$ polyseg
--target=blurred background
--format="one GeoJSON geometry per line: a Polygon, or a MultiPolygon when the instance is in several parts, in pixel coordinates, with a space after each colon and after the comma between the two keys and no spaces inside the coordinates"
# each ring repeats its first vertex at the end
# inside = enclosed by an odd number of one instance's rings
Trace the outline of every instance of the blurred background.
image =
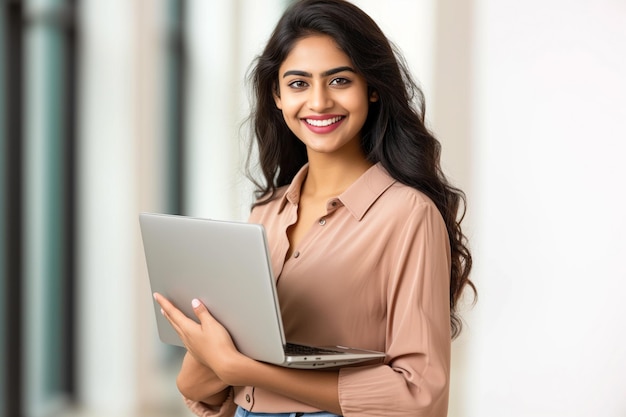
{"type": "MultiPolygon", "coordinates": [[[[240,127],[248,108],[246,75],[288,0],[2,0],[0,12],[0,417],[95,416],[188,416],[174,385],[182,351],[158,342],[137,220],[139,211],[156,211],[245,221],[253,195],[242,170],[245,153],[240,127]]],[[[626,196],[626,3],[622,0],[355,0],[401,49],[426,95],[428,125],[443,143],[443,167],[454,183],[467,192],[469,207],[465,223],[475,258],[473,277],[480,293],[476,307],[469,298],[463,307],[466,326],[462,336],[454,341],[450,417],[497,416],[626,416],[626,196]]]]}

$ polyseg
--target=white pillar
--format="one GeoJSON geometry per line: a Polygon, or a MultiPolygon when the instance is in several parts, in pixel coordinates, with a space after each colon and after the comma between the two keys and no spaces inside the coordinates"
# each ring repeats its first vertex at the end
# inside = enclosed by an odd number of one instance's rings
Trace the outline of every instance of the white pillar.
{"type": "Polygon", "coordinates": [[[158,32],[160,2],[115,0],[107,1],[87,0],[81,4],[80,118],[78,141],[78,260],[77,274],[78,286],[78,397],[80,405],[91,412],[106,415],[136,415],[136,411],[143,406],[158,369],[155,363],[155,338],[150,296],[138,226],[138,212],[143,211],[159,211],[164,205],[165,183],[163,173],[163,130],[159,89],[164,82],[159,71],[159,46],[163,44],[158,32]]]}
{"type": "Polygon", "coordinates": [[[213,2],[197,0],[188,2],[186,15],[188,44],[187,101],[185,152],[186,203],[187,214],[225,219],[232,217],[235,205],[233,188],[238,184],[235,178],[238,110],[239,96],[243,84],[239,77],[237,52],[239,27],[236,1],[213,2]]]}
{"type": "Polygon", "coordinates": [[[188,70],[187,113],[185,121],[187,129],[185,165],[187,214],[205,217],[241,220],[247,219],[252,198],[252,190],[243,170],[247,148],[242,140],[246,133],[241,124],[247,116],[249,91],[246,75],[254,57],[259,54],[282,12],[284,1],[276,0],[260,2],[252,0],[242,0],[225,2],[210,2],[203,0],[192,0],[187,3],[188,70]]]}

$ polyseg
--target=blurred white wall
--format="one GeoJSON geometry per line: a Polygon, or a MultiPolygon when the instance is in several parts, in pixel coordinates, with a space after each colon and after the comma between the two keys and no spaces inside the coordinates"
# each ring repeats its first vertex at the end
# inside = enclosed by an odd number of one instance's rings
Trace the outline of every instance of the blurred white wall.
{"type": "Polygon", "coordinates": [[[626,280],[626,221],[624,216],[626,171],[626,123],[626,53],[626,3],[619,1],[514,1],[476,0],[474,27],[474,60],[471,110],[473,119],[471,157],[473,181],[470,198],[476,266],[474,278],[480,290],[479,303],[468,317],[469,327],[463,387],[466,401],[457,415],[474,416],[626,416],[626,336],[624,331],[626,280]]]}
{"type": "MultiPolygon", "coordinates": [[[[626,365],[622,317],[626,317],[626,268],[621,258],[626,254],[624,208],[626,113],[626,55],[622,52],[625,41],[626,4],[618,0],[576,1],[446,0],[392,1],[355,0],[370,14],[403,52],[426,93],[428,123],[443,143],[443,165],[454,181],[468,193],[469,209],[466,225],[476,261],[473,277],[480,293],[477,307],[467,307],[465,332],[454,344],[451,416],[626,416],[626,365]]],[[[80,149],[80,347],[80,399],[86,409],[105,415],[137,415],[137,410],[170,406],[159,403],[163,398],[177,402],[173,378],[163,363],[163,348],[156,339],[136,219],[138,211],[162,209],[163,144],[158,122],[160,115],[159,67],[162,12],[158,1],[83,1],[83,45],[80,149]]],[[[188,29],[187,176],[189,214],[220,218],[245,219],[252,196],[242,173],[239,125],[247,113],[245,73],[251,60],[261,49],[285,3],[279,0],[218,2],[188,1],[187,18],[188,29]]]]}

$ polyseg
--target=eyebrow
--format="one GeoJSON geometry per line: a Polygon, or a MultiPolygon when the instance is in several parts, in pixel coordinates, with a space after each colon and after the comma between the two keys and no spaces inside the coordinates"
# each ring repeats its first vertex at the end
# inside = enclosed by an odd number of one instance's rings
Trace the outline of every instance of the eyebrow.
{"type": "MultiPolygon", "coordinates": [[[[342,66],[336,68],[330,69],[321,73],[321,77],[326,77],[345,71],[356,73],[354,69],[348,66],[342,66]]],[[[283,73],[283,78],[294,75],[297,76],[307,77],[310,78],[314,76],[311,73],[303,71],[297,70],[290,70],[283,73]]]]}

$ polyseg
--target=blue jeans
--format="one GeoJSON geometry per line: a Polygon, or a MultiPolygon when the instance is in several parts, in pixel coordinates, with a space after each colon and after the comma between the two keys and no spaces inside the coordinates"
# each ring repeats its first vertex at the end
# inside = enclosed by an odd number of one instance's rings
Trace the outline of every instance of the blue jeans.
{"type": "Polygon", "coordinates": [[[297,417],[301,416],[306,417],[342,417],[328,412],[302,413],[261,413],[251,412],[246,410],[241,407],[238,407],[234,417],[297,417]]]}

